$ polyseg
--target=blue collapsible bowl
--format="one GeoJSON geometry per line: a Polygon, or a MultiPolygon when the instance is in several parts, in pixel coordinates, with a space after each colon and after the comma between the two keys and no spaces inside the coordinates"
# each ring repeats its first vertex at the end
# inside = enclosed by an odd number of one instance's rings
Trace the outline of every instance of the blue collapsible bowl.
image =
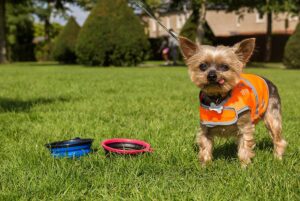
{"type": "Polygon", "coordinates": [[[86,155],[92,151],[91,148],[91,144],[92,146],[93,139],[87,139],[76,138],[68,140],[55,142],[46,144],[45,146],[49,149],[53,157],[57,158],[61,158],[65,157],[70,158],[77,158],[86,155]]]}

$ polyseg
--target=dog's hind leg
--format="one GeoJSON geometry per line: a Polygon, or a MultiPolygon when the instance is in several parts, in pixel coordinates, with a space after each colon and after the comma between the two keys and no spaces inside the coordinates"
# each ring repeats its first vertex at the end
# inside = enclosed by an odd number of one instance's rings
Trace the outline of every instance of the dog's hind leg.
{"type": "Polygon", "coordinates": [[[272,105],[274,100],[271,100],[270,98],[271,107],[270,104],[264,116],[264,121],[266,126],[269,131],[270,134],[274,145],[274,156],[279,159],[282,159],[282,157],[285,151],[286,145],[287,147],[287,142],[283,139],[282,134],[282,119],[281,115],[280,110],[276,109],[271,109],[275,107],[273,106],[272,105]]]}
{"type": "Polygon", "coordinates": [[[264,116],[264,122],[271,136],[274,146],[274,156],[279,159],[282,159],[283,154],[284,154],[287,143],[283,138],[282,135],[282,124],[281,105],[280,98],[276,86],[270,82],[271,81],[266,80],[269,88],[269,102],[268,107],[264,116]]]}

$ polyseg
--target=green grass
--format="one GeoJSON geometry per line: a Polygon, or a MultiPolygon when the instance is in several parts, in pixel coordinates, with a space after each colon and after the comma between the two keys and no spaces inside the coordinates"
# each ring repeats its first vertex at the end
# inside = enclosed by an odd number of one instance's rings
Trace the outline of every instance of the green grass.
{"type": "Polygon", "coordinates": [[[282,97],[284,135],[289,144],[285,158],[282,162],[273,158],[271,141],[263,125],[259,124],[256,130],[256,156],[253,163],[245,170],[240,167],[236,154],[236,147],[232,140],[220,139],[215,143],[214,161],[211,166],[203,169],[199,166],[194,146],[194,137],[199,124],[198,113],[198,90],[190,81],[185,68],[176,67],[138,68],[87,68],[79,66],[24,64],[0,66],[0,130],[1,134],[0,147],[0,200],[206,200],[300,200],[300,166],[299,162],[300,126],[300,80],[300,71],[277,69],[247,69],[247,71],[262,75],[272,80],[278,87],[282,97]],[[155,150],[153,154],[134,157],[117,157],[105,158],[100,142],[105,139],[116,137],[136,138],[148,141],[155,150]],[[65,159],[53,159],[43,144],[50,142],[78,137],[94,138],[93,148],[98,149],[95,153],[77,160],[65,159]]]}
{"type": "Polygon", "coordinates": [[[277,63],[267,62],[268,63],[264,62],[252,62],[248,64],[249,67],[258,68],[269,68],[269,69],[273,68],[282,69],[286,68],[282,63],[278,63],[277,61],[277,63]]]}

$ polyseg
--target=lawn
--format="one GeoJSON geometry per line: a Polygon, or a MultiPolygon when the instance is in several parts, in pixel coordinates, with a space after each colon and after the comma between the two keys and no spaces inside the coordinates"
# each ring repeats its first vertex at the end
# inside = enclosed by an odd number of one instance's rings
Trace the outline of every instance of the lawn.
{"type": "Polygon", "coordinates": [[[236,154],[236,147],[233,140],[221,139],[216,141],[213,164],[206,168],[200,168],[194,144],[194,138],[199,124],[198,113],[198,89],[190,82],[186,69],[182,67],[97,68],[88,68],[80,66],[64,66],[34,63],[0,66],[0,128],[1,134],[0,147],[0,200],[207,200],[300,200],[300,136],[300,71],[277,68],[249,68],[246,72],[252,72],[267,77],[277,85],[282,97],[284,135],[289,144],[284,160],[279,162],[273,158],[271,141],[263,124],[259,124],[256,130],[256,156],[253,163],[245,170],[240,167],[236,154]],[[148,141],[155,150],[153,154],[134,157],[116,157],[106,158],[100,144],[102,140],[116,137],[135,138],[148,141]],[[75,137],[94,138],[93,148],[95,152],[78,160],[64,159],[53,159],[44,145],[49,142],[73,138],[75,137]]]}

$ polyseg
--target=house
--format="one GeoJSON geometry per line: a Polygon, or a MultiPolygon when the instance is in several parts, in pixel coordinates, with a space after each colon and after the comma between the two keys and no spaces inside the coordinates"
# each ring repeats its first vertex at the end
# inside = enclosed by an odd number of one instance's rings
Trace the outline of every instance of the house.
{"type": "MultiPolygon", "coordinates": [[[[242,11],[238,12],[227,12],[223,10],[207,10],[206,17],[207,23],[215,38],[214,44],[218,44],[231,45],[245,38],[254,37],[257,39],[256,51],[253,56],[253,59],[259,61],[264,59],[264,51],[266,42],[265,38],[267,26],[267,22],[266,15],[260,13],[256,11],[252,12],[242,11]]],[[[281,61],[283,56],[284,47],[288,38],[294,31],[299,21],[299,17],[292,17],[283,12],[278,14],[273,14],[272,27],[272,52],[271,61],[281,61]]],[[[176,33],[180,33],[180,31],[191,14],[191,11],[172,11],[170,12],[160,13],[158,17],[163,24],[168,28],[172,28],[176,33]]],[[[144,15],[141,17],[146,24],[146,28],[145,32],[148,34],[149,38],[158,38],[167,35],[166,31],[162,28],[152,19],[144,15]]]]}

